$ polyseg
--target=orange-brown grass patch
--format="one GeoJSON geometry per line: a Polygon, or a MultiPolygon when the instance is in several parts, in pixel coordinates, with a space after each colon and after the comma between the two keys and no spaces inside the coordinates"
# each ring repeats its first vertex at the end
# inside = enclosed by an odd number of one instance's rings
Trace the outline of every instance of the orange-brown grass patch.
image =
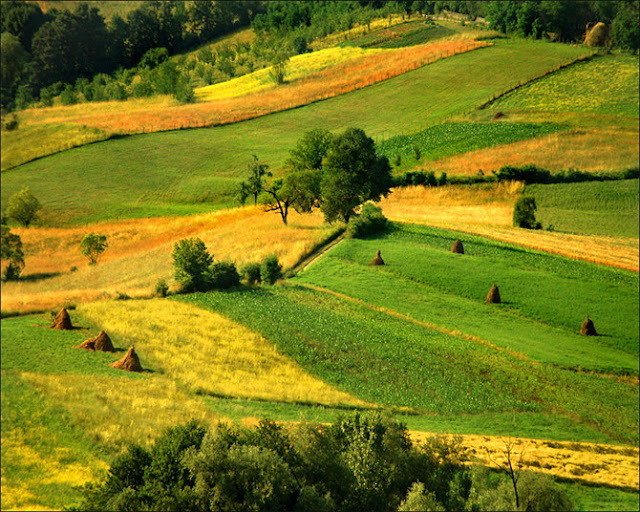
{"type": "MultiPolygon", "coordinates": [[[[639,448],[589,443],[563,442],[521,438],[506,439],[498,436],[472,435],[460,435],[462,446],[468,448],[471,462],[478,462],[491,467],[496,467],[495,461],[501,463],[505,462],[504,450],[507,442],[511,442],[515,459],[519,460],[522,453],[523,469],[543,472],[558,477],[579,480],[595,484],[637,489],[639,484],[639,448]]],[[[421,443],[433,435],[425,432],[409,431],[413,442],[421,443]]]]}
{"type": "Polygon", "coordinates": [[[16,232],[22,238],[25,252],[25,268],[22,281],[2,282],[2,310],[25,311],[41,310],[78,302],[92,301],[114,296],[119,292],[133,297],[150,296],[158,279],[170,280],[173,274],[171,255],[174,243],[183,238],[198,236],[203,240],[216,261],[227,260],[234,261],[239,268],[248,262],[259,261],[271,254],[276,254],[285,268],[294,265],[300,257],[336,228],[322,224],[322,216],[318,213],[307,215],[290,214],[289,224],[285,226],[277,215],[263,212],[260,208],[246,207],[193,216],[129,220],[69,228],[17,228],[16,232]],[[88,265],[88,260],[80,254],[79,243],[83,236],[91,231],[107,235],[109,246],[97,265],[88,265]],[[78,267],[75,272],[69,271],[72,266],[78,267]]]}
{"type": "Polygon", "coordinates": [[[498,169],[504,165],[520,166],[532,163],[552,171],[557,171],[570,168],[594,172],[615,171],[637,166],[640,153],[640,146],[637,132],[614,130],[576,130],[569,132],[557,132],[550,135],[474,151],[430,162],[429,169],[446,172],[450,174],[472,175],[481,170],[485,172],[498,169]]]}
{"type": "Polygon", "coordinates": [[[393,221],[428,225],[470,233],[551,253],[638,272],[640,255],[638,239],[589,235],[578,235],[537,230],[516,229],[512,227],[513,204],[522,190],[522,183],[500,183],[486,185],[466,186],[424,187],[420,186],[397,189],[381,203],[384,215],[393,221]]]}
{"type": "Polygon", "coordinates": [[[21,115],[22,123],[76,123],[112,132],[125,134],[160,131],[192,127],[204,127],[237,122],[296,107],[349,92],[396,76],[434,62],[442,58],[486,46],[490,43],[465,39],[432,43],[394,50],[376,51],[300,80],[272,89],[245,96],[180,106],[175,100],[166,97],[120,102],[109,102],[26,110],[21,115]]]}

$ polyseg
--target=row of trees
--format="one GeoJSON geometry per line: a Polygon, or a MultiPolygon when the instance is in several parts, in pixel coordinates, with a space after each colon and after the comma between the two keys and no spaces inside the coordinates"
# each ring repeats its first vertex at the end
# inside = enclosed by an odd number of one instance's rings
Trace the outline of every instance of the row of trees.
{"type": "Polygon", "coordinates": [[[157,48],[165,48],[170,55],[208,41],[249,24],[254,15],[262,8],[262,1],[235,1],[215,2],[211,1],[185,2],[171,0],[145,2],[140,8],[132,10],[125,19],[116,14],[107,24],[97,8],[83,2],[73,11],[51,9],[44,15],[37,3],[20,1],[2,2],[2,108],[7,109],[14,108],[17,95],[23,98],[38,97],[40,89],[55,83],[74,84],[78,78],[92,79],[97,73],[110,73],[116,69],[134,67],[148,51],[157,48]]]}
{"type": "Polygon", "coordinates": [[[287,171],[283,178],[268,180],[271,176],[268,165],[261,163],[256,156],[249,166],[249,177],[240,184],[239,197],[243,203],[251,196],[256,204],[260,202],[266,205],[267,211],[278,212],[286,225],[290,208],[300,213],[307,213],[318,207],[322,211],[327,222],[339,220],[346,222],[355,215],[357,208],[368,200],[377,201],[387,196],[393,183],[390,164],[385,156],[377,156],[373,140],[360,129],[350,128],[340,135],[332,135],[328,130],[316,129],[306,132],[291,151],[287,164],[287,171]]]}
{"type": "Polygon", "coordinates": [[[571,510],[572,503],[548,476],[523,473],[517,484],[517,505],[511,483],[481,470],[471,469],[464,464],[465,450],[456,441],[448,442],[435,438],[420,446],[413,445],[404,426],[380,414],[358,414],[340,418],[331,426],[309,424],[287,429],[271,421],[261,420],[254,430],[221,424],[209,431],[194,422],[167,430],[149,450],[134,444],[115,459],[104,481],[85,486],[80,510],[143,510],[308,511],[328,512],[335,511],[438,510],[445,511],[468,510],[571,510]]]}

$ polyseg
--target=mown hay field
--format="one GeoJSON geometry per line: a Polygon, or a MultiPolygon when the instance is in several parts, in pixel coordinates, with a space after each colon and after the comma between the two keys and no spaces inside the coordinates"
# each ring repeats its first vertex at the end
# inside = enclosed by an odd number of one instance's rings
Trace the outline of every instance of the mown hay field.
{"type": "Polygon", "coordinates": [[[25,267],[21,281],[2,281],[2,309],[13,311],[34,311],[117,296],[120,292],[132,296],[150,296],[159,280],[164,279],[172,286],[173,272],[171,256],[174,245],[179,239],[198,236],[203,240],[216,261],[233,260],[239,269],[247,263],[260,261],[273,253],[286,268],[293,266],[300,258],[317,244],[332,234],[337,227],[322,224],[322,214],[302,215],[292,212],[287,227],[283,224],[279,216],[254,206],[185,217],[159,218],[100,223],[73,228],[15,228],[24,243],[25,267]],[[93,231],[106,235],[109,246],[96,265],[89,265],[88,259],[81,254],[79,244],[83,236],[93,231]]]}
{"type": "Polygon", "coordinates": [[[290,150],[303,132],[310,127],[326,128],[336,132],[350,126],[354,118],[367,134],[379,140],[399,134],[420,131],[449,117],[469,111],[493,94],[584,54],[584,49],[541,43],[520,42],[507,45],[496,45],[442,60],[431,65],[363,89],[318,103],[236,124],[212,128],[141,135],[108,141],[74,149],[26,164],[3,174],[2,200],[28,184],[49,211],[48,222],[88,222],[113,218],[156,216],[202,210],[231,203],[238,178],[242,176],[254,153],[277,173],[281,170],[290,150]],[[448,87],[454,81],[457,88],[448,87]]]}

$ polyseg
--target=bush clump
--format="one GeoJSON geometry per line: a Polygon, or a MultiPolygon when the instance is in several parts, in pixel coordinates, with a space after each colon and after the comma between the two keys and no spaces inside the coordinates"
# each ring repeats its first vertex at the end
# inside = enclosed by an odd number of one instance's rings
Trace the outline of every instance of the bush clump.
{"type": "Polygon", "coordinates": [[[266,283],[271,285],[275,283],[278,279],[282,278],[282,265],[280,264],[276,255],[272,255],[264,259],[261,265],[260,270],[261,279],[263,283],[266,283]]]}
{"type": "Polygon", "coordinates": [[[218,262],[212,264],[209,269],[209,276],[210,288],[216,290],[228,289],[239,285],[240,281],[240,276],[237,271],[235,264],[230,262],[218,262]]]}
{"type": "Polygon", "coordinates": [[[156,296],[161,297],[166,297],[168,293],[169,288],[167,283],[165,279],[161,279],[156,283],[154,291],[156,296]]]}
{"type": "Polygon", "coordinates": [[[387,218],[383,215],[380,207],[378,207],[371,203],[366,203],[363,207],[362,212],[359,216],[351,219],[347,227],[347,236],[354,238],[363,238],[383,231],[387,226],[387,218]]]}
{"type": "Polygon", "coordinates": [[[541,223],[535,221],[535,212],[537,208],[534,196],[522,196],[518,198],[514,207],[513,218],[513,226],[529,229],[541,229],[541,223]]]}
{"type": "Polygon", "coordinates": [[[242,268],[242,274],[248,284],[252,285],[256,285],[261,283],[261,265],[258,263],[252,262],[254,263],[249,263],[242,268]]]}

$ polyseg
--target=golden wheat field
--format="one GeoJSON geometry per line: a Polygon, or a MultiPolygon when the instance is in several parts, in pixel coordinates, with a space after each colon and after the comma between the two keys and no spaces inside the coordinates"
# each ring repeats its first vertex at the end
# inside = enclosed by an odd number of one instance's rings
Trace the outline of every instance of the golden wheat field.
{"type": "Polygon", "coordinates": [[[278,352],[271,343],[248,329],[217,314],[202,310],[193,305],[159,299],[137,301],[101,302],[79,306],[78,311],[93,324],[135,345],[144,366],[144,357],[171,378],[186,386],[192,391],[226,396],[335,405],[345,404],[365,406],[366,403],[334,388],[307,373],[296,364],[278,352]]]}
{"type": "Polygon", "coordinates": [[[109,298],[120,292],[136,297],[149,296],[158,280],[165,279],[170,285],[173,273],[171,255],[175,242],[183,238],[200,236],[216,261],[233,260],[239,269],[248,262],[259,261],[275,253],[285,268],[291,267],[308,251],[337,227],[322,224],[322,214],[302,215],[292,212],[287,226],[283,224],[279,216],[251,206],[186,217],[156,218],[108,222],[72,228],[57,228],[35,227],[14,229],[24,243],[25,261],[24,280],[1,283],[3,310],[32,311],[58,307],[65,304],[109,298]],[[93,232],[106,234],[109,246],[96,265],[89,265],[87,260],[80,252],[79,243],[84,235],[93,232]]]}
{"type": "Polygon", "coordinates": [[[640,248],[638,239],[589,235],[578,235],[548,231],[520,229],[512,227],[513,206],[524,185],[520,183],[504,183],[464,187],[449,186],[434,188],[418,186],[397,189],[387,198],[381,201],[383,212],[390,220],[399,222],[423,224],[466,232],[551,253],[638,272],[639,268],[640,248]]]}
{"type": "MultiPolygon", "coordinates": [[[[515,461],[522,462],[522,469],[544,472],[557,477],[587,482],[591,484],[602,484],[609,485],[614,481],[619,487],[638,488],[639,482],[639,452],[638,448],[588,443],[564,442],[522,438],[509,438],[496,436],[474,435],[459,435],[463,445],[467,448],[471,462],[479,462],[490,467],[497,467],[496,463],[503,464],[506,460],[504,453],[507,444],[511,444],[515,461]]],[[[424,432],[410,431],[410,436],[414,442],[421,443],[433,435],[424,432]]]]}

